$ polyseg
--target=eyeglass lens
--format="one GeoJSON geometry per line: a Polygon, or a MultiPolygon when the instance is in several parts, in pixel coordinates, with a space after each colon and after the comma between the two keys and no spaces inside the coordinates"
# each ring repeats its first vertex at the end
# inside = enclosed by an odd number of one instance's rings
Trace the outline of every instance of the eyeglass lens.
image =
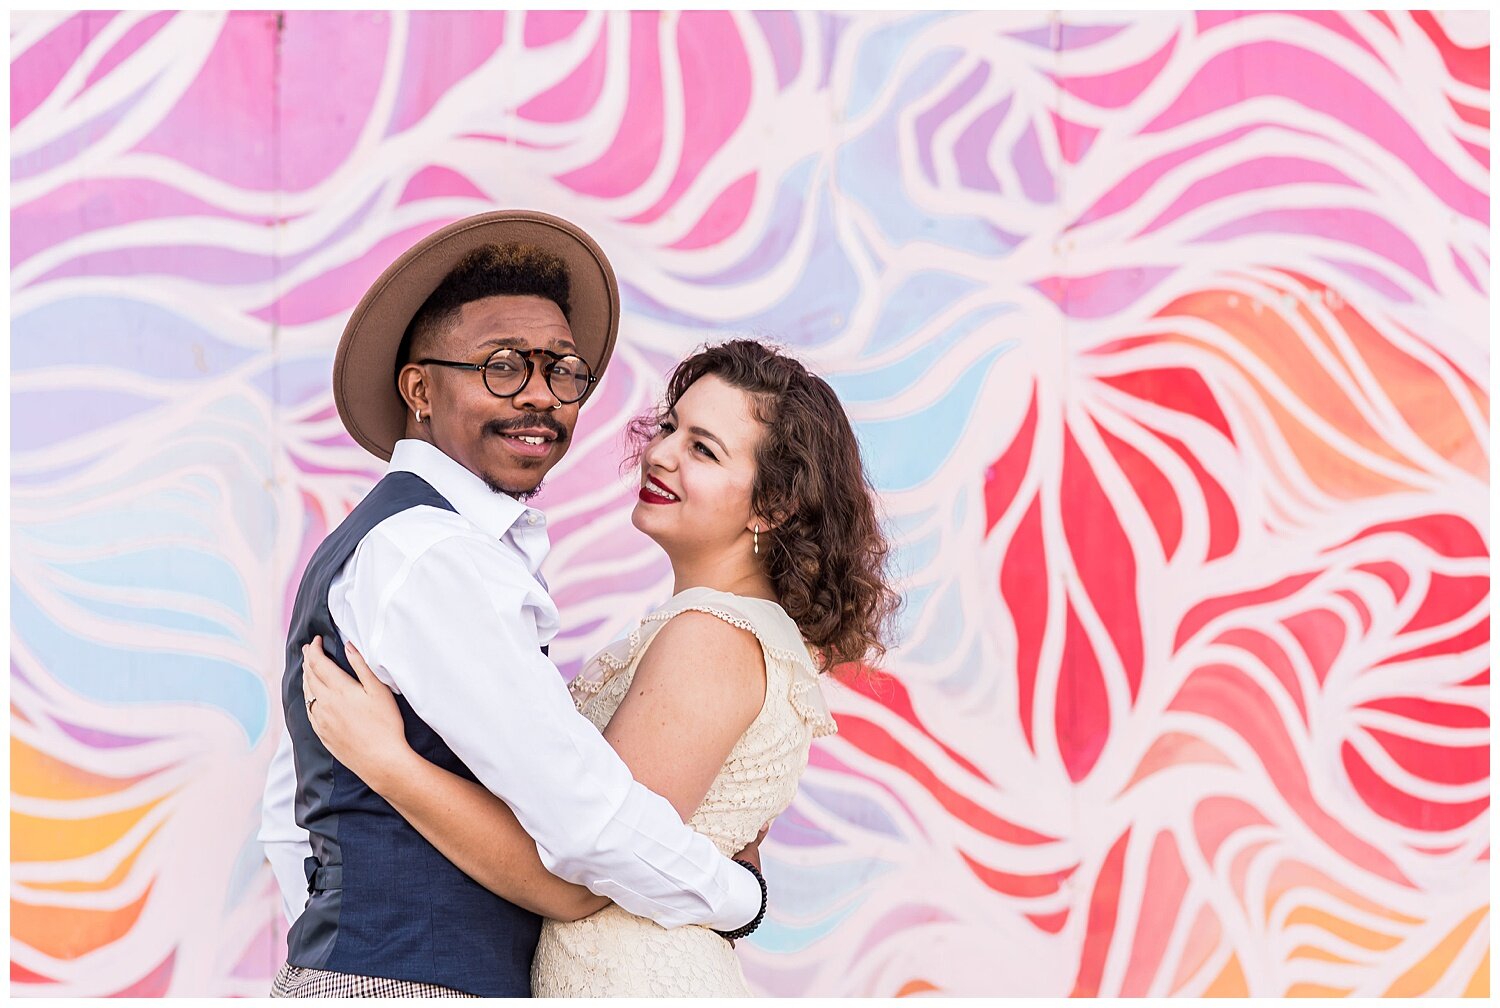
{"type": "MultiPolygon", "coordinates": [[[[514,349],[503,348],[496,351],[486,362],[483,374],[486,385],[492,394],[502,397],[512,396],[521,390],[529,377],[528,356],[514,349]]],[[[579,400],[588,389],[591,372],[586,362],[580,357],[569,355],[555,360],[548,358],[539,364],[550,389],[560,401],[567,403],[579,400]]]]}

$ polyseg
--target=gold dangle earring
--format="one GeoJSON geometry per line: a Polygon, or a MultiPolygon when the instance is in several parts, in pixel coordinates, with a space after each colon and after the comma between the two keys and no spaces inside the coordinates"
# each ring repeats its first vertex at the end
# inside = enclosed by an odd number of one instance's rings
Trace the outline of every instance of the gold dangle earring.
{"type": "Polygon", "coordinates": [[[758,524],[754,527],[753,536],[753,551],[756,556],[759,552],[758,545],[758,533],[759,531],[758,524]]]}

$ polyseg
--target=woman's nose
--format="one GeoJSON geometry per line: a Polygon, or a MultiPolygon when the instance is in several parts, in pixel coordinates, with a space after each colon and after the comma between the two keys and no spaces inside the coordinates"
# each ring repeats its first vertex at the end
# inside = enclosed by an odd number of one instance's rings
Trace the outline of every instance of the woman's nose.
{"type": "Polygon", "coordinates": [[[644,458],[648,466],[658,466],[667,470],[675,469],[677,461],[676,446],[676,440],[671,434],[659,438],[647,447],[644,458]]]}

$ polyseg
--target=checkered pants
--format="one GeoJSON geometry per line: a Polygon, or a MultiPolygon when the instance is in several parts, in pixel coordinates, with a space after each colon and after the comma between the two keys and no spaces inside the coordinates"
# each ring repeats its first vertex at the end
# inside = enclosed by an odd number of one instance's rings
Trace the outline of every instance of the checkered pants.
{"type": "Polygon", "coordinates": [[[284,964],[274,980],[270,994],[274,998],[328,997],[333,998],[367,997],[380,998],[415,997],[476,997],[457,990],[427,983],[357,975],[307,968],[284,964]]]}

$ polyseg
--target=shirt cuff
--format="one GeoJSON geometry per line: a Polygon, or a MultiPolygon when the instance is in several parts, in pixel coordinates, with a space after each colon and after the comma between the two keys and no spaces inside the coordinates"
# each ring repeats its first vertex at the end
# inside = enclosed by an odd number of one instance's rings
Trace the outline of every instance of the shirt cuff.
{"type": "Polygon", "coordinates": [[[762,896],[760,886],[751,872],[738,863],[729,862],[732,872],[728,878],[729,896],[721,913],[713,919],[704,921],[704,925],[717,931],[733,931],[750,923],[760,911],[762,896]]]}

